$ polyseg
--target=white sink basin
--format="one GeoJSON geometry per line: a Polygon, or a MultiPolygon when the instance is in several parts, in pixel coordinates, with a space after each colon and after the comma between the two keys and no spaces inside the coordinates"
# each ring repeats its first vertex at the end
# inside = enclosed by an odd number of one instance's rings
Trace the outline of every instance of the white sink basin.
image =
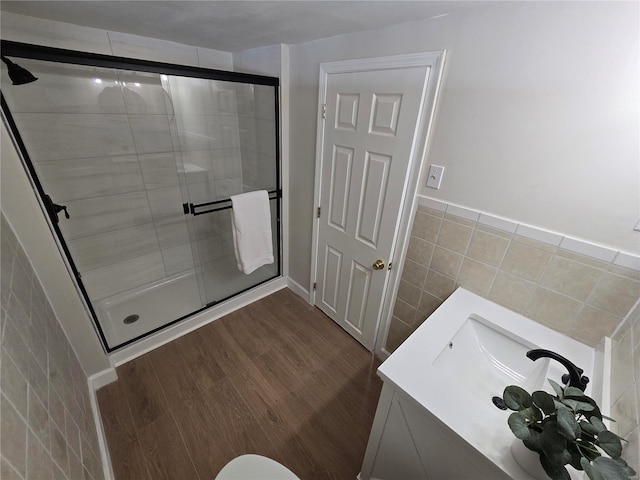
{"type": "Polygon", "coordinates": [[[476,315],[471,315],[464,322],[457,332],[443,348],[433,363],[434,367],[455,379],[466,390],[481,399],[489,401],[494,395],[502,396],[505,386],[515,384],[529,391],[545,389],[546,378],[548,374],[550,359],[544,357],[534,362],[525,356],[527,352],[536,347],[530,343],[476,315]]]}

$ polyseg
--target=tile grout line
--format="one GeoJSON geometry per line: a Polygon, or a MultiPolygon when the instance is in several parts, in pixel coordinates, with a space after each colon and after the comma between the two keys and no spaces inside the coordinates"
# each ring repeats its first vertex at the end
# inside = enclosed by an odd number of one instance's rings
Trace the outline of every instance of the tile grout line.
{"type": "Polygon", "coordinates": [[[4,455],[0,455],[1,459],[8,465],[19,478],[19,479],[23,480],[25,479],[16,468],[4,455]]]}

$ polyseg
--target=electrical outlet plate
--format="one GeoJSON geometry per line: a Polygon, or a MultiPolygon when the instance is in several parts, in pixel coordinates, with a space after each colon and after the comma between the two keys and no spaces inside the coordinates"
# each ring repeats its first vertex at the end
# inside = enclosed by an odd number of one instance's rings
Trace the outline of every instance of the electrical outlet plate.
{"type": "Polygon", "coordinates": [[[638,220],[638,221],[634,227],[633,230],[638,231],[640,232],[640,220],[638,220]]]}
{"type": "Polygon", "coordinates": [[[438,189],[440,188],[440,186],[444,172],[445,167],[436,165],[431,165],[429,169],[427,181],[426,186],[431,188],[438,189]]]}

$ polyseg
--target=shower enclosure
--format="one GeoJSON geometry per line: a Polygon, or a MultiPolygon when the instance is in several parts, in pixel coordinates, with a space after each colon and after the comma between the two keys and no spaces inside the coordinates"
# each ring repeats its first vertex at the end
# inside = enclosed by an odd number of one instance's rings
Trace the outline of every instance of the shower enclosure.
{"type": "Polygon", "coordinates": [[[2,54],[32,73],[38,81],[22,85],[12,85],[2,64],[2,112],[35,186],[43,201],[81,292],[89,307],[106,350],[111,351],[281,275],[280,226],[281,199],[278,138],[278,79],[64,50],[2,41],[2,54]],[[275,262],[246,275],[237,269],[231,226],[231,195],[257,190],[268,190],[275,262]]]}

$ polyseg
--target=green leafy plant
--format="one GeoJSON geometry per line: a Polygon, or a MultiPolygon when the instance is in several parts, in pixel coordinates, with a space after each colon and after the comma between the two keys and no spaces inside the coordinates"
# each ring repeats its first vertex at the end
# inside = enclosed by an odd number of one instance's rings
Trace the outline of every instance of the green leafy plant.
{"type": "Polygon", "coordinates": [[[530,394],[522,388],[512,385],[505,388],[503,398],[505,405],[514,412],[508,417],[508,424],[515,436],[522,441],[527,448],[539,454],[541,464],[548,476],[554,480],[571,480],[566,465],[570,465],[576,469],[585,471],[590,480],[626,480],[637,478],[636,473],[621,457],[623,439],[607,429],[603,422],[603,418],[613,420],[602,414],[596,402],[577,388],[568,386],[564,387],[549,379],[556,396],[543,391],[536,391],[530,394]]]}

